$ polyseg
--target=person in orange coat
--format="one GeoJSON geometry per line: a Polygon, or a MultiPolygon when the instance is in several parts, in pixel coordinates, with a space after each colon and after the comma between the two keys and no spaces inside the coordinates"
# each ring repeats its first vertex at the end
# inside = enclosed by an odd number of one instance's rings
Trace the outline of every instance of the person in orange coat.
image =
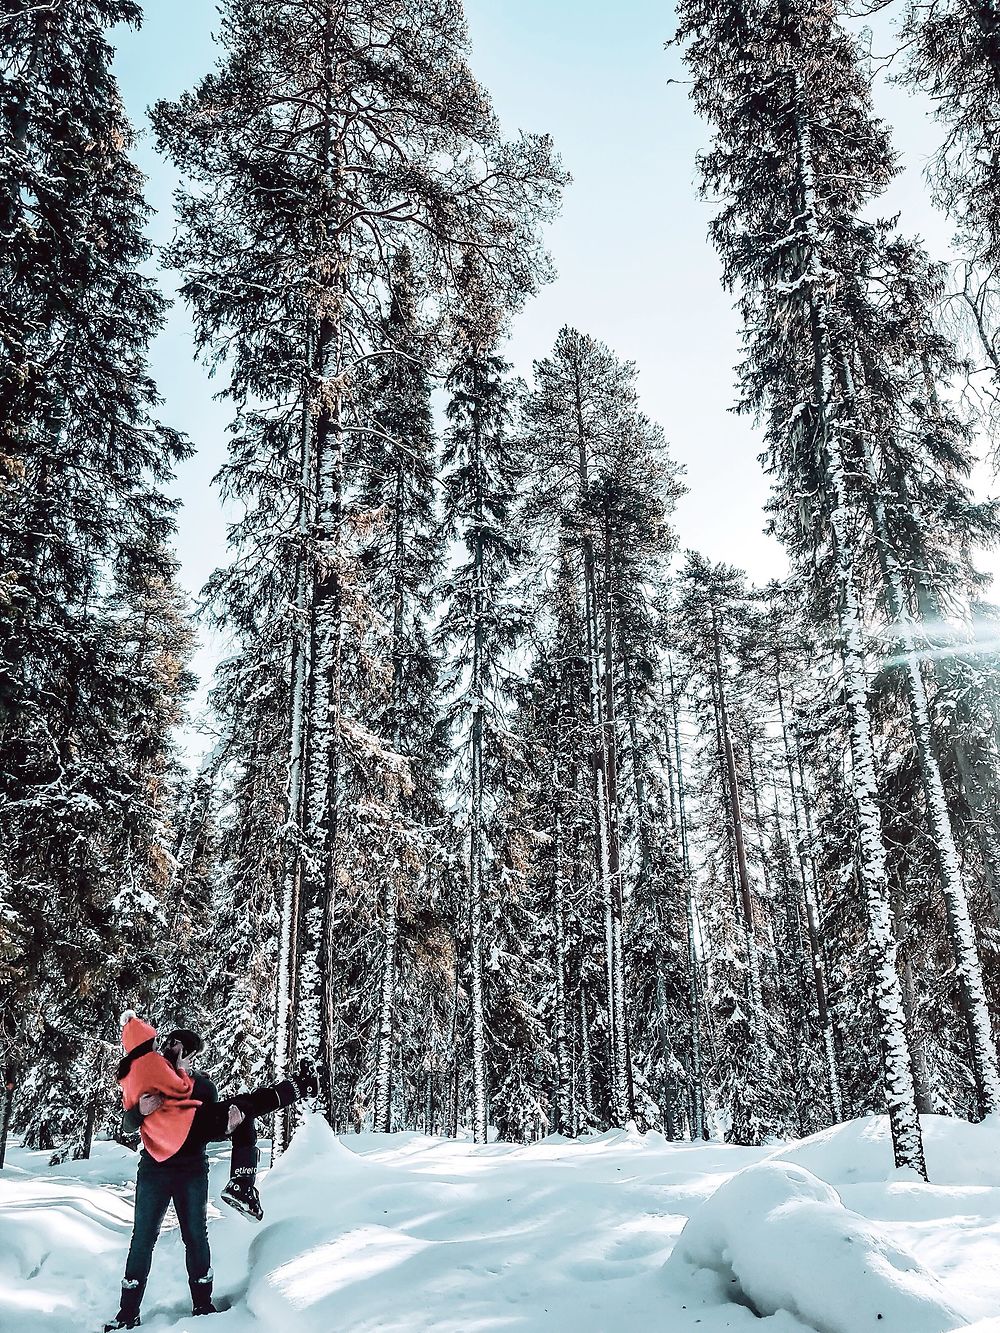
{"type": "MultiPolygon", "coordinates": [[[[201,1100],[193,1096],[195,1079],[183,1064],[170,1062],[164,1054],[156,1049],[156,1030],[137,1016],[133,1010],[122,1014],[122,1042],[126,1055],[119,1066],[118,1077],[126,1113],[135,1110],[143,1096],[155,1094],[161,1098],[154,1112],[142,1118],[140,1132],[145,1150],[159,1163],[174,1155],[186,1140],[201,1100]]],[[[181,1036],[182,1029],[170,1034],[175,1039],[181,1036]]]]}
{"type": "Polygon", "coordinates": [[[113,1320],[105,1325],[105,1331],[139,1327],[141,1303],[151,1265],[152,1252],[169,1203],[174,1203],[184,1244],[194,1316],[214,1314],[213,1283],[207,1227],[208,1172],[207,1143],[232,1138],[231,1178],[221,1195],[224,1202],[257,1221],[263,1217],[255,1182],[258,1159],[255,1119],[317,1092],[316,1080],[303,1065],[295,1078],[220,1101],[214,1083],[188,1063],[204,1044],[200,1036],[189,1028],[176,1028],[160,1039],[155,1029],[130,1010],[121,1015],[124,1056],[117,1070],[125,1111],[122,1125],[131,1132],[139,1131],[143,1145],[137,1176],[134,1227],[122,1285],[120,1310],[113,1320]]]}

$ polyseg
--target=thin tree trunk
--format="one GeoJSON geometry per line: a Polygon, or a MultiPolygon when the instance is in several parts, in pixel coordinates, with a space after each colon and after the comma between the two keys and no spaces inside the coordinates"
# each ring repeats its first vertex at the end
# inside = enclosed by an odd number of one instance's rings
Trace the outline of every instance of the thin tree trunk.
{"type": "Polygon", "coordinates": [[[592,1122],[594,1117],[594,1102],[588,1006],[585,986],[581,978],[580,992],[581,1059],[583,1088],[582,1093],[583,1105],[587,1115],[588,1122],[592,1122]]]}
{"type": "MultiPolygon", "coordinates": [[[[300,896],[302,865],[303,811],[307,686],[310,672],[308,623],[314,573],[307,546],[312,523],[311,510],[316,484],[313,469],[311,419],[309,385],[304,384],[301,431],[299,493],[296,529],[298,541],[295,608],[292,629],[292,659],[289,730],[289,754],[281,905],[276,986],[274,1065],[277,1079],[285,1078],[294,1060],[295,1036],[292,1026],[293,1001],[297,990],[297,959],[300,930],[300,896]]],[[[275,1116],[272,1151],[272,1162],[281,1154],[289,1142],[293,1112],[289,1108],[275,1116]]]]}
{"type": "Polygon", "coordinates": [[[603,666],[604,704],[604,759],[608,821],[608,837],[610,888],[612,911],[612,949],[614,996],[617,1036],[614,1052],[615,1059],[614,1074],[615,1102],[628,1122],[634,1119],[634,1089],[630,1053],[630,1039],[627,1008],[624,947],[624,906],[620,852],[618,759],[615,684],[613,574],[611,558],[612,530],[610,521],[605,515],[604,532],[603,666]]]}
{"type": "Polygon", "coordinates": [[[557,1079],[556,1102],[556,1131],[569,1137],[573,1134],[568,1033],[566,1005],[566,942],[564,858],[561,783],[558,760],[553,763],[554,823],[554,896],[553,907],[555,931],[555,1046],[557,1079]]]}
{"type": "Polygon", "coordinates": [[[698,965],[695,930],[695,918],[686,813],[686,797],[680,740],[679,711],[671,658],[668,657],[668,666],[673,730],[674,760],[677,788],[677,803],[684,881],[689,979],[689,1021],[691,1100],[690,1131],[692,1140],[707,1138],[704,1109],[704,1096],[699,1009],[698,965]]]}
{"type": "MultiPolygon", "coordinates": [[[[399,909],[399,895],[403,870],[398,850],[385,885],[384,949],[379,1012],[374,1121],[376,1131],[389,1132],[391,1128],[391,1075],[394,1040],[399,909]]],[[[405,547],[403,525],[404,492],[402,467],[397,465],[395,491],[393,568],[394,576],[392,659],[393,669],[391,700],[392,737],[394,751],[400,754],[402,746],[401,720],[403,685],[403,648],[405,583],[404,574],[405,547]]]]}
{"type": "Polygon", "coordinates": [[[384,930],[384,954],[379,1003],[374,1113],[374,1128],[376,1132],[391,1132],[392,1076],[392,1063],[394,1044],[394,1026],[396,959],[398,939],[398,880],[401,870],[397,857],[387,877],[384,930]]]}
{"type": "Polygon", "coordinates": [[[935,1108],[930,1089],[930,1080],[925,1051],[925,1044],[917,1029],[917,991],[912,963],[911,952],[908,946],[905,914],[902,889],[898,887],[894,896],[893,913],[893,923],[898,946],[899,968],[907,1030],[910,1034],[910,1044],[917,1106],[920,1114],[934,1114],[935,1108]]]}
{"type": "Polygon", "coordinates": [[[7,1067],[4,1072],[3,1107],[0,1117],[0,1170],[4,1167],[9,1130],[12,1114],[14,1090],[15,1086],[15,1076],[12,1068],[7,1067]]]}
{"type": "Polygon", "coordinates": [[[470,688],[474,710],[471,735],[470,850],[469,892],[470,896],[470,994],[472,1017],[473,1107],[473,1125],[474,1143],[486,1143],[488,1134],[483,969],[483,905],[484,889],[483,804],[484,786],[483,761],[483,665],[484,633],[483,558],[482,533],[484,520],[480,428],[478,406],[473,407],[472,456],[470,460],[475,481],[474,514],[475,529],[474,544],[473,651],[470,688]]]}
{"type": "Polygon", "coordinates": [[[713,599],[711,610],[719,721],[727,781],[732,834],[735,851],[739,892],[747,953],[749,996],[756,1053],[755,1060],[758,1077],[762,1076],[767,1068],[768,1058],[764,1034],[764,1021],[759,949],[757,943],[752,893],[746,852],[739,783],[730,728],[721,650],[721,635],[718,610],[713,599]]]}
{"type": "Polygon", "coordinates": [[[775,650],[775,671],[776,693],[790,796],[802,895],[804,903],[813,983],[824,1052],[827,1087],[833,1123],[840,1123],[844,1118],[836,1051],[834,1026],[828,1000],[825,957],[820,940],[821,934],[818,899],[815,881],[815,866],[811,859],[807,870],[803,824],[800,815],[799,800],[787,724],[781,680],[781,654],[775,650]]]}
{"type": "Polygon", "coordinates": [[[456,957],[454,983],[451,1046],[451,1064],[449,1082],[448,1122],[445,1133],[453,1139],[457,1139],[459,1124],[459,1096],[460,1082],[458,1030],[459,1026],[459,998],[460,994],[459,971],[459,963],[456,957]]]}

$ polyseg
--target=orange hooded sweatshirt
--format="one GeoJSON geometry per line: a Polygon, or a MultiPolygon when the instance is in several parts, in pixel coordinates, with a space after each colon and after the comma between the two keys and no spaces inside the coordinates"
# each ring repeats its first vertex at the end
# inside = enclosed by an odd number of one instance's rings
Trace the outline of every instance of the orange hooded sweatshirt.
{"type": "MultiPolygon", "coordinates": [[[[175,1069],[165,1057],[152,1049],[134,1060],[126,1076],[120,1083],[125,1110],[133,1110],[142,1094],[154,1092],[161,1094],[165,1100],[160,1108],[143,1119],[140,1132],[145,1148],[156,1161],[163,1162],[176,1153],[186,1140],[197,1107],[202,1103],[189,1097],[195,1084],[191,1076],[175,1069]]],[[[122,1043],[126,1053],[156,1037],[156,1030],[130,1010],[121,1015],[122,1043]]]]}

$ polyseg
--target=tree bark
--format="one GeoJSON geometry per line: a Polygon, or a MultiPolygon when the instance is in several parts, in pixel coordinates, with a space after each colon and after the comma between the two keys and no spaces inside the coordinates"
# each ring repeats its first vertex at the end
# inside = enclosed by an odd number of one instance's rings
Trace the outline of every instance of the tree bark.
{"type": "Polygon", "coordinates": [[[744,832],[738,775],[730,726],[721,649],[720,615],[714,599],[711,604],[711,616],[720,731],[726,774],[732,834],[735,851],[738,886],[747,956],[749,995],[754,1037],[757,1076],[763,1075],[769,1062],[765,1040],[760,957],[757,943],[752,890],[749,873],[744,832]]]}
{"type": "Polygon", "coordinates": [[[786,769],[788,780],[802,896],[804,901],[812,978],[823,1045],[827,1088],[833,1124],[843,1121],[843,1108],[836,1054],[835,1033],[828,998],[825,955],[822,947],[818,897],[816,890],[815,867],[810,856],[808,869],[805,850],[805,832],[800,814],[800,805],[790,743],[781,682],[781,654],[775,650],[775,671],[776,693],[786,769]]]}
{"type": "Polygon", "coordinates": [[[8,1067],[4,1072],[3,1107],[0,1117],[0,1170],[4,1167],[7,1143],[12,1114],[15,1079],[13,1068],[8,1067]]]}
{"type": "Polygon", "coordinates": [[[672,660],[668,658],[668,667],[671,701],[674,752],[674,769],[676,777],[678,818],[684,879],[689,980],[689,1035],[691,1058],[689,1074],[691,1085],[691,1097],[690,1132],[692,1140],[707,1138],[704,1109],[704,1092],[699,1015],[698,961],[697,956],[693,891],[686,817],[686,796],[680,740],[679,711],[672,665],[672,660]]]}

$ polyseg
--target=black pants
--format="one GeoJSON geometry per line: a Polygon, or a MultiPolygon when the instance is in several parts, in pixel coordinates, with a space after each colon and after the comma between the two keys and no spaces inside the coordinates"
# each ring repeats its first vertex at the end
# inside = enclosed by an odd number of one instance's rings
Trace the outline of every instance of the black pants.
{"type": "Polygon", "coordinates": [[[253,1093],[232,1097],[216,1103],[202,1103],[196,1110],[186,1144],[203,1145],[232,1138],[231,1173],[257,1166],[257,1133],[255,1117],[274,1109],[270,1087],[253,1093]],[[243,1111],[244,1118],[230,1136],[227,1132],[229,1109],[235,1105],[243,1111]]]}
{"type": "Polygon", "coordinates": [[[177,1162],[175,1158],[161,1164],[143,1154],[137,1173],[133,1232],[122,1287],[136,1291],[139,1301],[150,1270],[153,1249],[169,1204],[174,1203],[184,1245],[188,1278],[193,1297],[201,1290],[211,1295],[211,1260],[207,1229],[208,1163],[199,1155],[177,1162]]]}
{"type": "Polygon", "coordinates": [[[233,1147],[231,1169],[253,1173],[257,1162],[257,1142],[256,1117],[273,1111],[284,1102],[277,1092],[284,1084],[210,1103],[202,1103],[196,1110],[183,1150],[194,1149],[189,1155],[185,1151],[159,1164],[143,1152],[138,1169],[133,1233],[125,1270],[123,1287],[137,1294],[136,1310],[151,1267],[152,1253],[169,1204],[173,1201],[185,1248],[187,1271],[193,1298],[211,1295],[211,1262],[207,1228],[208,1164],[200,1150],[206,1144],[231,1137],[233,1147]],[[229,1110],[234,1104],[242,1110],[245,1117],[230,1137],[227,1132],[229,1110]]]}

